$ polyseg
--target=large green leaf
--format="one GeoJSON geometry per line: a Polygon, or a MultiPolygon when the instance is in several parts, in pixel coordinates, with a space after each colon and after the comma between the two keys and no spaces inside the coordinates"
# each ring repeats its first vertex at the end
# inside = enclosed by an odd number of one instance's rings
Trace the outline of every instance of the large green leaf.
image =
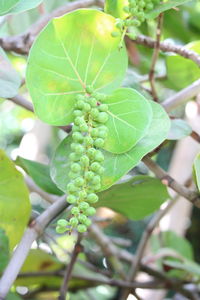
{"type": "Polygon", "coordinates": [[[34,181],[40,188],[49,193],[57,195],[62,195],[63,193],[62,191],[58,189],[54,182],[52,180],[50,176],[50,169],[48,165],[43,164],[33,161],[25,159],[19,156],[15,162],[15,163],[21,167],[31,176],[34,181]]]}
{"type": "Polygon", "coordinates": [[[5,98],[9,98],[14,97],[18,92],[18,88],[19,90],[21,80],[17,72],[15,71],[2,48],[0,48],[0,97],[5,98]]]}
{"type": "Polygon", "coordinates": [[[123,19],[125,19],[130,15],[124,11],[124,7],[129,5],[129,1],[127,0],[106,0],[104,9],[106,13],[110,14],[115,17],[118,18],[123,19]]]}
{"type": "Polygon", "coordinates": [[[1,0],[0,3],[0,16],[5,14],[19,2],[21,0],[1,0]]]}
{"type": "Polygon", "coordinates": [[[85,93],[85,89],[86,85],[92,85],[95,91],[109,93],[116,89],[121,83],[124,77],[127,66],[127,55],[125,49],[118,50],[120,38],[113,38],[111,34],[115,29],[115,19],[111,16],[99,11],[91,9],[80,9],[59,18],[53,19],[38,36],[30,52],[27,71],[27,83],[34,105],[35,111],[39,118],[48,123],[54,125],[65,125],[73,121],[72,113],[75,101],[75,96],[79,93],[85,93]]]}
{"type": "MultiPolygon", "coordinates": [[[[170,87],[178,90],[184,88],[196,80],[200,78],[200,69],[198,65],[192,61],[188,59],[182,57],[178,55],[169,55],[171,56],[167,56],[166,61],[167,71],[168,83],[170,83],[170,87]]],[[[199,54],[200,54],[200,41],[196,41],[186,45],[186,49],[192,50],[199,54]]]]}
{"type": "Polygon", "coordinates": [[[99,207],[107,207],[113,210],[122,214],[128,218],[136,220],[141,219],[159,209],[160,205],[169,198],[166,186],[163,185],[158,179],[147,176],[137,176],[127,182],[121,184],[117,184],[105,191],[99,194],[99,200],[96,206],[99,207]]]}
{"type": "Polygon", "coordinates": [[[12,14],[19,13],[32,9],[36,7],[41,3],[44,1],[42,0],[19,0],[17,4],[6,13],[8,14],[12,14]]]}
{"type": "Polygon", "coordinates": [[[155,18],[161,13],[165,11],[175,7],[183,4],[192,0],[169,0],[165,2],[160,2],[160,4],[157,4],[154,9],[147,13],[146,16],[146,17],[150,19],[155,18]]]}
{"type": "Polygon", "coordinates": [[[167,139],[172,140],[176,140],[181,139],[188,136],[192,133],[192,129],[190,125],[185,121],[181,119],[173,119],[175,120],[171,120],[171,127],[167,139]]]}
{"type": "Polygon", "coordinates": [[[22,174],[16,169],[14,164],[9,159],[1,149],[0,151],[0,227],[4,229],[9,239],[11,250],[18,243],[23,233],[28,221],[30,217],[30,210],[29,193],[27,188],[24,182],[22,174]]]}
{"type": "Polygon", "coordinates": [[[0,228],[0,273],[3,272],[3,271],[7,264],[9,260],[9,240],[4,230],[0,228]]]}
{"type": "MultiPolygon", "coordinates": [[[[102,178],[102,191],[110,187],[131,169],[136,166],[139,162],[147,153],[151,151],[159,145],[162,141],[166,139],[170,126],[170,121],[166,113],[162,107],[158,104],[154,102],[150,101],[153,113],[153,117],[147,135],[135,146],[129,151],[125,153],[116,155],[103,150],[105,157],[104,167],[106,169],[102,178]]],[[[70,170],[70,162],[68,158],[71,151],[70,147],[71,141],[71,136],[65,138],[58,147],[52,160],[51,167],[51,176],[52,178],[59,188],[65,192],[70,179],[69,180],[68,174],[70,170]]]]}
{"type": "Polygon", "coordinates": [[[197,183],[197,185],[200,192],[200,152],[196,157],[194,161],[194,166],[195,176],[197,183]]]}
{"type": "Polygon", "coordinates": [[[110,95],[108,96],[104,102],[108,105],[109,109],[108,113],[109,115],[109,119],[106,125],[108,129],[108,137],[105,144],[104,149],[110,152],[115,153],[121,153],[126,152],[132,148],[147,132],[152,118],[152,111],[151,106],[147,100],[143,96],[135,90],[128,88],[120,88],[115,91],[110,95]]]}

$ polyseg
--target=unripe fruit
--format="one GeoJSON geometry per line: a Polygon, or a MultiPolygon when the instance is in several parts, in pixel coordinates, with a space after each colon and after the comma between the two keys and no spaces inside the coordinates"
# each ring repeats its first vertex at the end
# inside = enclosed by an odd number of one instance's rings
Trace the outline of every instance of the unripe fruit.
{"type": "Polygon", "coordinates": [[[85,99],[84,95],[79,94],[77,95],[76,96],[76,100],[79,101],[84,101],[84,97],[85,99]]]}
{"type": "Polygon", "coordinates": [[[93,119],[96,119],[99,115],[99,110],[96,108],[92,108],[90,113],[93,119]]]}
{"type": "Polygon", "coordinates": [[[79,207],[80,211],[84,211],[88,209],[90,207],[88,203],[84,201],[83,203],[82,201],[79,205],[79,207]]]}
{"type": "Polygon", "coordinates": [[[102,104],[98,107],[101,112],[107,112],[108,110],[108,105],[106,104],[102,104]]]}
{"type": "Polygon", "coordinates": [[[67,191],[70,192],[74,192],[78,189],[76,187],[73,183],[69,183],[67,186],[67,191]]]}
{"type": "Polygon", "coordinates": [[[61,219],[57,221],[57,225],[61,227],[66,227],[68,225],[68,221],[64,219],[61,219]]]}
{"type": "Polygon", "coordinates": [[[87,220],[85,220],[84,225],[88,227],[90,226],[92,222],[91,221],[91,220],[87,218],[87,220]]]}
{"type": "Polygon", "coordinates": [[[82,124],[78,127],[80,127],[80,131],[83,132],[88,132],[88,127],[86,123],[84,124],[82,124]]]}
{"type": "Polygon", "coordinates": [[[94,107],[93,108],[97,106],[97,101],[94,97],[90,97],[92,98],[89,98],[89,104],[92,106],[90,107],[94,107]]]}
{"type": "Polygon", "coordinates": [[[81,224],[80,223],[77,227],[77,229],[79,233],[83,233],[87,231],[87,227],[85,225],[81,224]]]}
{"type": "Polygon", "coordinates": [[[79,177],[74,180],[74,184],[79,187],[84,185],[84,179],[81,177],[79,177]]]}
{"type": "Polygon", "coordinates": [[[74,172],[80,172],[81,171],[81,167],[80,164],[76,163],[73,163],[71,166],[71,170],[74,172]]]}
{"type": "Polygon", "coordinates": [[[101,179],[99,175],[97,175],[93,178],[92,183],[92,184],[97,185],[99,185],[101,181],[101,179]]]}
{"type": "Polygon", "coordinates": [[[79,173],[75,173],[71,171],[68,173],[69,178],[74,179],[78,176],[79,176],[79,173]]]}
{"type": "Polygon", "coordinates": [[[89,146],[93,145],[93,141],[94,142],[92,138],[90,136],[86,136],[84,140],[85,144],[85,145],[89,146]]]}
{"type": "Polygon", "coordinates": [[[94,193],[90,193],[87,197],[87,201],[90,203],[96,203],[98,200],[98,196],[94,193]]]}
{"type": "Polygon", "coordinates": [[[98,148],[102,148],[104,145],[104,139],[100,138],[98,138],[94,141],[94,145],[98,148]]]}
{"type": "Polygon", "coordinates": [[[86,103],[85,102],[83,109],[85,112],[89,112],[91,109],[91,108],[90,104],[86,103]]]}
{"type": "Polygon", "coordinates": [[[94,91],[94,87],[90,85],[86,86],[86,91],[88,94],[92,94],[94,91]]]}
{"type": "Polygon", "coordinates": [[[82,142],[83,140],[83,135],[82,134],[78,132],[74,132],[72,135],[73,140],[76,142],[82,142]]]}
{"type": "Polygon", "coordinates": [[[92,148],[88,149],[87,153],[89,157],[89,158],[93,159],[94,158],[96,153],[96,149],[95,148],[92,148]]]}
{"type": "Polygon", "coordinates": [[[85,224],[86,221],[87,223],[87,218],[88,220],[87,216],[83,215],[85,214],[80,214],[78,218],[78,221],[83,224],[85,224]]]}
{"type": "Polygon", "coordinates": [[[79,192],[79,198],[80,200],[84,200],[87,196],[87,192],[83,190],[79,192]]]}
{"type": "Polygon", "coordinates": [[[101,151],[97,150],[97,151],[94,158],[95,161],[100,162],[104,161],[104,156],[101,151]]]}
{"type": "Polygon", "coordinates": [[[79,160],[79,156],[75,153],[70,153],[69,157],[70,161],[78,161],[79,160]]]}
{"type": "Polygon", "coordinates": [[[87,155],[83,155],[80,159],[80,162],[82,165],[87,167],[88,166],[90,161],[87,155]]]}
{"type": "Polygon", "coordinates": [[[76,105],[75,106],[79,109],[83,109],[84,105],[84,101],[80,100],[76,103],[76,105]]]}
{"type": "Polygon", "coordinates": [[[114,30],[111,34],[111,36],[115,38],[115,37],[119,37],[120,35],[120,33],[118,32],[114,32],[114,30]]]}
{"type": "Polygon", "coordinates": [[[65,233],[68,229],[64,227],[57,226],[56,228],[56,232],[60,234],[65,233]]]}
{"type": "Polygon", "coordinates": [[[87,171],[86,173],[85,171],[85,176],[86,180],[90,181],[94,178],[95,174],[91,171],[87,171]]]}
{"type": "Polygon", "coordinates": [[[101,165],[97,162],[93,162],[90,167],[92,171],[96,172],[100,169],[101,165]]]}
{"type": "Polygon", "coordinates": [[[89,216],[93,216],[96,212],[96,209],[92,207],[90,207],[85,211],[85,215],[89,216]]]}
{"type": "Polygon", "coordinates": [[[67,200],[68,203],[72,204],[76,203],[77,199],[74,195],[68,195],[67,200]]]}
{"type": "Polygon", "coordinates": [[[80,211],[78,207],[73,207],[71,210],[71,214],[76,216],[77,215],[81,212],[80,211]]]}
{"type": "Polygon", "coordinates": [[[74,114],[75,117],[82,116],[83,114],[81,110],[74,110],[73,114],[74,114]]]}
{"type": "MultiPolygon", "coordinates": [[[[79,126],[80,125],[83,123],[84,123],[84,118],[82,117],[76,117],[74,121],[74,124],[79,126]]],[[[84,103],[84,105],[85,105],[85,104],[84,103]]]]}
{"type": "Polygon", "coordinates": [[[99,112],[98,120],[97,118],[98,122],[102,123],[106,123],[107,122],[109,117],[107,113],[105,112],[101,112],[100,114],[99,112]]]}
{"type": "Polygon", "coordinates": [[[76,217],[72,217],[69,221],[69,222],[72,227],[76,227],[78,224],[78,219],[76,217]]]}
{"type": "Polygon", "coordinates": [[[85,150],[83,146],[79,144],[79,145],[76,146],[74,150],[76,154],[82,154],[85,150]]]}
{"type": "Polygon", "coordinates": [[[93,128],[91,131],[91,136],[93,137],[97,137],[99,132],[99,129],[97,128],[93,128]]]}

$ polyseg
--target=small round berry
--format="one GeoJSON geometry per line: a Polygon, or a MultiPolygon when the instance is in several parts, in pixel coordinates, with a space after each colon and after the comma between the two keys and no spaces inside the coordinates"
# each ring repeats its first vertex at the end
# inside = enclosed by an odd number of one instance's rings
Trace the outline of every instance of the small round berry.
{"type": "Polygon", "coordinates": [[[71,169],[73,172],[77,172],[76,173],[81,171],[81,167],[80,164],[76,163],[74,163],[71,165],[71,169]]]}
{"type": "Polygon", "coordinates": [[[99,132],[100,131],[96,128],[93,128],[91,131],[91,136],[93,137],[97,137],[99,132]]]}
{"type": "Polygon", "coordinates": [[[84,211],[88,209],[90,207],[88,203],[84,201],[83,203],[82,201],[79,205],[79,207],[80,211],[84,211]]]}
{"type": "Polygon", "coordinates": [[[89,104],[92,106],[90,107],[94,107],[93,108],[97,106],[97,101],[94,97],[90,97],[89,100],[89,104]]]}
{"type": "Polygon", "coordinates": [[[88,220],[87,216],[83,215],[85,214],[80,214],[78,218],[78,221],[83,224],[85,224],[86,221],[87,223],[87,218],[88,220]]]}
{"type": "Polygon", "coordinates": [[[73,204],[77,202],[77,198],[73,195],[68,195],[67,200],[68,203],[73,204]]]}
{"type": "Polygon", "coordinates": [[[102,104],[98,107],[101,112],[107,112],[108,110],[108,105],[106,104],[102,104]]]}
{"type": "Polygon", "coordinates": [[[98,175],[94,176],[94,177],[92,181],[92,184],[97,185],[99,185],[101,181],[101,179],[99,175],[98,175]]]}
{"type": "Polygon", "coordinates": [[[68,173],[68,177],[71,179],[75,179],[79,174],[80,173],[76,173],[71,171],[68,173]]]}
{"type": "Polygon", "coordinates": [[[71,210],[71,214],[77,216],[80,212],[79,208],[77,207],[73,207],[71,210]]]}
{"type": "Polygon", "coordinates": [[[77,227],[77,229],[79,233],[83,233],[87,231],[87,227],[85,225],[81,224],[80,223],[77,227]]]}
{"type": "Polygon", "coordinates": [[[84,225],[88,227],[90,226],[92,222],[91,221],[88,217],[86,221],[85,219],[84,225]]]}
{"type": "Polygon", "coordinates": [[[90,104],[86,103],[85,102],[83,109],[85,112],[89,112],[91,109],[91,108],[90,104]]]}
{"type": "Polygon", "coordinates": [[[74,184],[79,187],[84,185],[84,179],[81,177],[79,177],[74,180],[74,184]]]}
{"type": "Polygon", "coordinates": [[[88,136],[86,136],[84,140],[85,144],[85,145],[89,146],[93,145],[93,141],[92,137],[88,136]]]}
{"type": "Polygon", "coordinates": [[[91,171],[87,171],[86,173],[85,171],[85,176],[86,180],[90,181],[94,178],[95,174],[91,171]]]}
{"type": "Polygon", "coordinates": [[[76,154],[83,154],[83,153],[85,150],[83,146],[79,144],[79,145],[76,146],[74,150],[76,154]]]}
{"type": "Polygon", "coordinates": [[[74,132],[72,135],[73,140],[76,142],[82,142],[83,140],[83,135],[82,134],[78,132],[74,132]]]}
{"type": "Polygon", "coordinates": [[[80,162],[82,165],[87,167],[88,166],[90,161],[87,155],[83,155],[80,159],[80,162]]]}
{"type": "Polygon", "coordinates": [[[94,87],[90,85],[86,86],[86,91],[88,94],[92,94],[94,91],[94,87]]]}
{"type": "Polygon", "coordinates": [[[57,225],[61,227],[66,227],[68,225],[68,221],[64,219],[61,219],[57,221],[57,225]]]}
{"type": "Polygon", "coordinates": [[[111,34],[111,36],[115,38],[115,37],[119,37],[120,35],[120,33],[118,32],[113,31],[111,34]]]}
{"type": "Polygon", "coordinates": [[[104,167],[101,166],[98,170],[97,173],[101,175],[103,174],[105,170],[104,167]]]}
{"type": "Polygon", "coordinates": [[[76,192],[77,188],[76,187],[73,183],[69,183],[67,186],[67,191],[70,192],[76,192]]]}
{"type": "Polygon", "coordinates": [[[104,156],[101,151],[97,150],[97,151],[94,158],[95,161],[100,162],[104,161],[104,156]]]}
{"type": "Polygon", "coordinates": [[[89,207],[85,212],[86,215],[88,216],[92,216],[96,213],[96,209],[92,207],[89,207]]]}
{"type": "Polygon", "coordinates": [[[65,233],[68,229],[64,227],[57,226],[56,228],[56,232],[60,234],[65,233]]]}
{"type": "Polygon", "coordinates": [[[98,185],[93,185],[93,190],[97,192],[101,190],[101,184],[96,184],[98,185]]]}
{"type": "Polygon", "coordinates": [[[71,217],[73,218],[70,218],[69,222],[72,227],[76,227],[78,224],[79,223],[77,218],[75,217],[71,217]]]}
{"type": "Polygon", "coordinates": [[[80,126],[80,131],[83,132],[88,132],[88,127],[86,123],[82,124],[80,126]]]}
{"type": "Polygon", "coordinates": [[[69,158],[70,161],[78,161],[79,159],[79,158],[76,153],[70,153],[69,158]]]}
{"type": "Polygon", "coordinates": [[[92,171],[96,172],[100,169],[101,165],[97,162],[93,162],[90,167],[92,171]]]}
{"type": "Polygon", "coordinates": [[[77,95],[76,96],[76,100],[79,101],[84,101],[84,95],[79,94],[77,95]]]}
{"type": "Polygon", "coordinates": [[[109,117],[107,113],[105,112],[101,112],[100,114],[99,112],[98,120],[97,118],[98,122],[102,123],[106,123],[107,122],[109,117]]]}
{"type": "Polygon", "coordinates": [[[76,103],[76,107],[79,109],[83,109],[85,102],[81,100],[80,100],[76,103]]]}
{"type": "Polygon", "coordinates": [[[102,148],[104,145],[104,139],[100,138],[98,138],[94,141],[94,145],[98,148],[102,148]]]}
{"type": "Polygon", "coordinates": [[[95,156],[97,150],[95,148],[91,148],[89,149],[88,149],[87,153],[89,157],[89,158],[93,159],[95,156]]]}
{"type": "Polygon", "coordinates": [[[106,139],[107,135],[108,135],[107,131],[101,130],[99,130],[98,138],[99,136],[99,138],[106,139]]]}
{"type": "Polygon", "coordinates": [[[94,193],[90,193],[87,197],[87,201],[90,203],[96,203],[98,200],[98,196],[94,193]]]}
{"type": "Polygon", "coordinates": [[[82,111],[80,110],[74,110],[73,113],[75,117],[79,117],[83,115],[82,111]]]}
{"type": "Polygon", "coordinates": [[[93,119],[96,119],[99,115],[99,110],[96,108],[92,108],[90,113],[93,119]]]}
{"type": "Polygon", "coordinates": [[[87,192],[83,190],[79,192],[79,200],[84,200],[87,196],[87,192]]]}
{"type": "Polygon", "coordinates": [[[79,126],[80,125],[84,122],[84,118],[82,117],[76,117],[74,121],[74,124],[79,126]]]}

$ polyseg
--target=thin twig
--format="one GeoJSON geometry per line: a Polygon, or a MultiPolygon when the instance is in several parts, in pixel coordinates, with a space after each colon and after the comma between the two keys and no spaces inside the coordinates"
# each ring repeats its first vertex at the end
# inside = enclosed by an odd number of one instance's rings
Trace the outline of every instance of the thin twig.
{"type": "Polygon", "coordinates": [[[156,33],[156,41],[154,50],[151,65],[149,75],[149,80],[151,88],[151,93],[154,100],[154,101],[158,102],[158,98],[155,86],[155,69],[156,63],[158,59],[159,55],[160,47],[161,33],[163,21],[163,13],[161,13],[158,17],[158,21],[156,33]]]}
{"type": "Polygon", "coordinates": [[[70,262],[67,267],[64,276],[63,282],[60,289],[60,295],[58,298],[58,300],[65,300],[66,298],[67,293],[68,289],[69,282],[71,278],[73,269],[78,257],[79,253],[83,251],[83,248],[81,244],[80,244],[82,237],[83,236],[79,235],[76,243],[74,247],[74,249],[72,253],[70,262]]]}
{"type": "Polygon", "coordinates": [[[4,300],[19,272],[30,250],[32,244],[38,236],[40,236],[46,226],[58,215],[67,207],[66,197],[63,196],[42,213],[40,216],[30,223],[22,238],[15,251],[7,267],[4,272],[0,281],[0,300],[4,300]]]}
{"type": "Polygon", "coordinates": [[[200,208],[200,194],[195,191],[193,191],[180,184],[174,179],[166,172],[160,167],[150,158],[147,156],[145,156],[142,160],[146,165],[156,176],[158,178],[162,181],[162,183],[169,187],[182,196],[194,205],[199,208],[200,208]]]}

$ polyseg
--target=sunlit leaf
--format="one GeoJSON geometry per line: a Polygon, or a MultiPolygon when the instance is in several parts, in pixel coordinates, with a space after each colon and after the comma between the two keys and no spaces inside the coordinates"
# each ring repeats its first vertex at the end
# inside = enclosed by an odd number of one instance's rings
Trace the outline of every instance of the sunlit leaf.
{"type": "Polygon", "coordinates": [[[183,4],[192,0],[169,0],[165,2],[166,3],[161,2],[155,6],[155,8],[146,14],[146,17],[150,19],[155,18],[161,13],[167,10],[171,9],[175,7],[183,4]]]}
{"type": "Polygon", "coordinates": [[[167,139],[172,140],[177,140],[181,139],[190,135],[192,131],[192,129],[189,124],[185,121],[180,119],[173,119],[175,120],[171,120],[171,127],[167,139]]]}
{"type": "Polygon", "coordinates": [[[166,186],[163,185],[158,179],[147,176],[137,176],[125,183],[117,184],[113,186],[106,191],[99,193],[99,200],[97,203],[97,207],[107,207],[113,209],[113,210],[122,214],[126,217],[135,220],[142,219],[148,215],[149,215],[159,208],[161,204],[169,198],[166,186]]]}
{"type": "Polygon", "coordinates": [[[129,15],[129,14],[125,12],[123,8],[126,6],[129,6],[129,1],[127,0],[106,0],[104,9],[106,13],[110,14],[115,17],[118,18],[122,19],[126,19],[129,15]]]}
{"type": "MultiPolygon", "coordinates": [[[[167,137],[170,126],[170,121],[166,113],[162,107],[158,104],[154,102],[150,101],[153,113],[153,117],[147,135],[135,146],[129,151],[125,153],[121,154],[113,154],[106,151],[103,151],[105,158],[104,167],[105,171],[102,177],[102,186],[101,190],[105,190],[111,186],[130,170],[137,165],[142,158],[149,152],[161,144],[167,137]]],[[[70,169],[70,162],[68,158],[71,151],[70,145],[72,140],[70,136],[65,138],[58,147],[52,160],[51,167],[51,176],[54,181],[60,189],[66,192],[67,188],[66,187],[70,180],[68,176],[70,169]]]]}
{"type": "Polygon", "coordinates": [[[126,152],[132,148],[141,138],[145,136],[149,127],[152,117],[152,111],[151,106],[147,100],[139,93],[135,90],[126,88],[118,89],[108,96],[104,102],[108,105],[109,109],[108,113],[109,115],[109,119],[106,125],[108,129],[108,137],[105,144],[104,149],[110,152],[115,153],[121,153],[126,152]]]}
{"type": "Polygon", "coordinates": [[[28,221],[30,217],[30,210],[29,193],[27,188],[24,182],[22,174],[16,170],[15,165],[9,159],[1,149],[0,152],[0,228],[4,229],[9,240],[11,250],[19,241],[23,233],[28,221]]]}
{"type": "Polygon", "coordinates": [[[61,190],[60,191],[52,180],[50,176],[50,169],[48,165],[43,164],[33,161],[25,159],[21,157],[18,157],[15,163],[24,169],[32,178],[39,187],[50,194],[61,195],[63,194],[61,190]]]}
{"type": "Polygon", "coordinates": [[[9,98],[14,97],[18,92],[18,88],[19,90],[21,80],[18,74],[12,66],[5,53],[1,47],[0,50],[0,97],[5,98],[9,98]]]}
{"type": "Polygon", "coordinates": [[[73,121],[72,113],[75,101],[75,96],[80,93],[85,93],[85,89],[86,85],[92,85],[95,91],[109,93],[116,89],[121,83],[124,77],[127,66],[127,55],[125,49],[118,50],[120,38],[113,38],[111,34],[115,29],[115,18],[102,12],[91,9],[80,9],[59,18],[53,19],[38,36],[30,52],[27,71],[27,84],[35,107],[35,111],[39,118],[48,123],[54,125],[65,125],[73,121]]]}
{"type": "Polygon", "coordinates": [[[9,260],[9,240],[4,230],[0,228],[0,272],[4,272],[3,271],[7,264],[9,260]]]}

